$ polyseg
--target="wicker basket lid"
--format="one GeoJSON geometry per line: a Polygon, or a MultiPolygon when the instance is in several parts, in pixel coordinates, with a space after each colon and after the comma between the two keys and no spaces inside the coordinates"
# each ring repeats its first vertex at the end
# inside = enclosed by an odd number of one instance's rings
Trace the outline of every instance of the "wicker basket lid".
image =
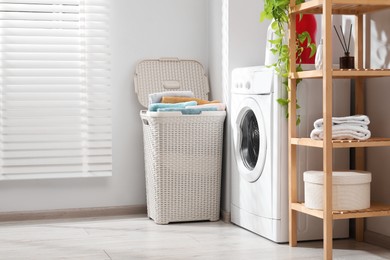
{"type": "MultiPolygon", "coordinates": [[[[336,185],[350,185],[357,184],[370,183],[371,181],[371,174],[370,172],[362,171],[334,171],[332,175],[333,175],[333,184],[336,185]]],[[[321,171],[308,171],[304,172],[304,182],[314,183],[319,184],[323,184],[323,172],[321,171]]]]}
{"type": "Polygon", "coordinates": [[[195,97],[204,99],[208,99],[209,87],[208,80],[203,67],[199,62],[192,60],[180,60],[176,58],[160,58],[162,59],[150,60],[143,60],[137,64],[134,80],[136,94],[141,105],[148,108],[148,100],[149,94],[168,91],[176,91],[189,90],[193,92],[195,97]]]}

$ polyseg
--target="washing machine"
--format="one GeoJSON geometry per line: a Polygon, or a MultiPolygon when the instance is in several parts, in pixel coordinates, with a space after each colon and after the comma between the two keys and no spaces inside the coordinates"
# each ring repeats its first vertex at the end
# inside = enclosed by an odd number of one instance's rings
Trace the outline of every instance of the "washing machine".
{"type": "MultiPolygon", "coordinates": [[[[278,103],[277,99],[286,95],[282,82],[273,69],[261,66],[234,69],[232,73],[230,123],[232,132],[231,153],[231,184],[231,221],[235,224],[275,242],[280,243],[288,242],[288,161],[287,122],[285,108],[278,103]]],[[[313,217],[298,213],[298,240],[313,240],[322,238],[322,221],[313,217]]],[[[348,222],[335,222],[334,229],[334,237],[349,237],[349,232],[348,222]]],[[[308,158],[301,158],[304,162],[308,158]]],[[[323,161],[320,156],[318,161],[323,161]]],[[[299,165],[304,165],[303,161],[299,165]]],[[[303,191],[303,186],[299,189],[303,191]]]]}
{"type": "Polygon", "coordinates": [[[233,142],[231,147],[232,187],[231,222],[276,242],[285,242],[288,238],[288,217],[287,202],[287,196],[281,191],[287,191],[287,162],[287,133],[287,121],[284,116],[285,110],[276,102],[277,96],[282,96],[282,86],[279,77],[275,76],[273,70],[265,67],[235,68],[232,73],[231,104],[231,124],[233,142]]]}

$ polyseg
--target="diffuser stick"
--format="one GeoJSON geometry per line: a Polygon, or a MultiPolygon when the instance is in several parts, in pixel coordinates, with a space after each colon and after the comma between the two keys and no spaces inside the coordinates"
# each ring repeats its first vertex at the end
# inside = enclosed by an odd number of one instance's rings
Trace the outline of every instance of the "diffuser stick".
{"type": "Polygon", "coordinates": [[[350,31],[348,45],[347,51],[349,54],[350,48],[351,37],[352,29],[352,23],[350,26],[350,31]]]}
{"type": "Polygon", "coordinates": [[[345,53],[347,52],[346,47],[344,47],[343,43],[340,36],[339,35],[339,34],[335,25],[334,24],[334,28],[338,37],[343,49],[345,53]]]}
{"type": "Polygon", "coordinates": [[[341,34],[343,39],[346,52],[346,53],[350,53],[349,52],[346,41],[343,30],[342,31],[342,27],[340,24],[340,28],[341,34]]]}

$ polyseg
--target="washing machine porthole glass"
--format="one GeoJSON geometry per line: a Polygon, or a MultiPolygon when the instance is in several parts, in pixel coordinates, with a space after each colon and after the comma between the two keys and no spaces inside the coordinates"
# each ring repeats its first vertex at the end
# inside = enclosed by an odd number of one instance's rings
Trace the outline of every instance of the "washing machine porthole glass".
{"type": "Polygon", "coordinates": [[[250,170],[254,169],[257,163],[259,154],[260,136],[258,124],[255,114],[252,110],[248,110],[245,114],[241,122],[240,128],[242,135],[240,150],[241,156],[245,166],[250,170]]]}

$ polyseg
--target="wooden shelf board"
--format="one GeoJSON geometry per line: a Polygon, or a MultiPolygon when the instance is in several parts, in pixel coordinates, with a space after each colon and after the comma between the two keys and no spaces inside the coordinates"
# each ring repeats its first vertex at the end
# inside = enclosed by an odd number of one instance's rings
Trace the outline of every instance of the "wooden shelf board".
{"type": "MultiPolygon", "coordinates": [[[[371,138],[369,139],[364,141],[354,140],[333,140],[333,148],[344,148],[365,147],[383,147],[390,146],[390,138],[371,138]]],[[[295,145],[322,148],[323,146],[323,141],[321,140],[314,140],[310,138],[291,138],[291,144],[295,145]]]]}
{"type": "Polygon", "coordinates": [[[321,140],[314,140],[310,138],[291,138],[291,144],[296,145],[302,146],[315,147],[322,148],[323,146],[323,141],[321,140]]]}
{"type": "MultiPolygon", "coordinates": [[[[360,218],[375,217],[390,216],[390,205],[386,205],[377,203],[372,203],[370,208],[361,210],[343,211],[332,211],[333,219],[343,219],[360,218]]],[[[303,203],[292,203],[291,208],[296,211],[311,215],[323,219],[323,210],[317,210],[306,208],[303,203]]]]}
{"type": "Polygon", "coordinates": [[[289,77],[293,79],[297,79],[312,78],[322,78],[323,74],[324,73],[320,70],[308,70],[310,71],[305,71],[290,73],[289,77]]]}
{"type": "Polygon", "coordinates": [[[377,217],[386,216],[390,216],[390,205],[379,204],[377,203],[372,203],[370,208],[362,210],[350,211],[333,211],[333,219],[343,219],[356,218],[377,217]]]}
{"type": "MultiPolygon", "coordinates": [[[[360,14],[368,13],[382,10],[390,8],[390,1],[386,0],[333,0],[332,5],[332,14],[345,14],[349,15],[360,14]]],[[[291,9],[291,13],[304,13],[321,14],[323,13],[322,6],[324,0],[311,0],[296,6],[291,9]]]]}
{"type": "MultiPolygon", "coordinates": [[[[333,78],[346,78],[367,77],[381,77],[390,76],[390,69],[334,69],[333,68],[332,73],[333,78]]],[[[322,70],[311,70],[307,71],[304,71],[292,73],[290,73],[290,77],[294,79],[315,78],[322,78],[323,74],[322,70]]]]}
{"type": "Polygon", "coordinates": [[[304,203],[292,203],[291,206],[292,209],[296,211],[300,212],[323,219],[323,211],[321,210],[316,210],[310,209],[305,207],[304,203]]]}

